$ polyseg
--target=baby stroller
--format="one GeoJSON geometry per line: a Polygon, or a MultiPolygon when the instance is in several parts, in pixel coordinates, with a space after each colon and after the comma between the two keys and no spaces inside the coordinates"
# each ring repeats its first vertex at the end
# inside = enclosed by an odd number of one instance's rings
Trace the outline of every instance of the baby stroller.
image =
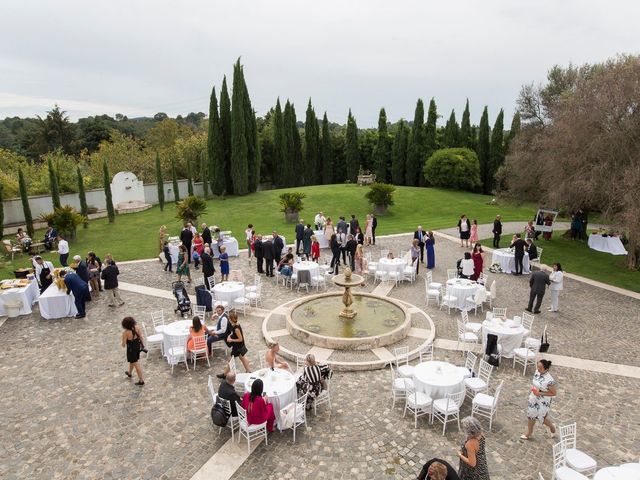
{"type": "Polygon", "coordinates": [[[177,307],[174,311],[174,313],[179,311],[183,318],[187,313],[191,316],[193,312],[192,311],[191,301],[190,300],[184,283],[180,281],[172,282],[172,290],[177,302],[177,307]]]}

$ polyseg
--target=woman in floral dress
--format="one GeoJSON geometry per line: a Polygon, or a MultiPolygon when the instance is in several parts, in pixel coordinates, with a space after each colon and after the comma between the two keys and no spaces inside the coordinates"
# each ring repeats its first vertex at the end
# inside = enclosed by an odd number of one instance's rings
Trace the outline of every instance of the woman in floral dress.
{"type": "Polygon", "coordinates": [[[533,384],[528,401],[527,415],[528,419],[527,432],[519,437],[524,440],[531,439],[536,421],[540,421],[549,428],[551,433],[555,438],[556,428],[548,416],[553,398],[557,394],[556,383],[549,371],[552,361],[543,359],[537,363],[537,370],[534,375],[533,380],[533,384]]]}

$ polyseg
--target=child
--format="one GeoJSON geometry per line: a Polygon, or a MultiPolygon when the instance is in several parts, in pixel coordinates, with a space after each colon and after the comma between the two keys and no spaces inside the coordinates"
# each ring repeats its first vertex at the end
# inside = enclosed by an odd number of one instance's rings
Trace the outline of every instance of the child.
{"type": "Polygon", "coordinates": [[[222,246],[219,249],[220,253],[219,256],[221,275],[221,281],[227,281],[229,273],[229,257],[226,251],[226,247],[222,246]]]}
{"type": "Polygon", "coordinates": [[[312,260],[317,263],[319,263],[320,253],[320,245],[315,235],[312,235],[311,240],[312,240],[311,249],[312,260]]]}
{"type": "Polygon", "coordinates": [[[164,241],[163,250],[164,256],[167,262],[167,263],[164,267],[164,271],[172,272],[172,262],[168,241],[164,241]]]}

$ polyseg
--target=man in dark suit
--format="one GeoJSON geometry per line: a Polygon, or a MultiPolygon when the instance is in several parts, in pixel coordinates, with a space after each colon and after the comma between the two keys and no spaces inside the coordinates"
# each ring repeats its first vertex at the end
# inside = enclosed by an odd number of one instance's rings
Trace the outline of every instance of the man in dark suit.
{"type": "Polygon", "coordinates": [[[201,256],[202,266],[202,270],[204,277],[204,282],[207,289],[211,290],[212,285],[209,284],[209,277],[215,274],[215,269],[213,261],[213,257],[211,254],[211,247],[205,247],[202,255],[201,256]]]}
{"type": "Polygon", "coordinates": [[[254,254],[256,259],[257,265],[257,272],[260,274],[264,273],[263,266],[263,259],[264,257],[262,235],[257,235],[254,244],[254,254]]]}
{"type": "Polygon", "coordinates": [[[230,401],[231,413],[232,417],[237,417],[237,413],[236,402],[241,404],[241,399],[235,389],[236,373],[230,370],[226,375],[224,380],[221,383],[218,392],[218,396],[223,399],[230,401]]]}
{"type": "MultiPolygon", "coordinates": [[[[336,226],[336,233],[347,233],[348,228],[348,224],[346,223],[345,218],[344,216],[339,216],[340,219],[336,226]]],[[[328,241],[331,239],[327,239],[328,241]]]]}
{"type": "Polygon", "coordinates": [[[265,262],[265,270],[266,276],[270,277],[274,277],[273,269],[274,251],[274,242],[270,239],[268,239],[262,242],[262,246],[263,254],[265,262]]]}
{"type": "Polygon", "coordinates": [[[58,235],[57,231],[52,227],[54,226],[49,225],[45,234],[44,241],[45,248],[48,250],[52,250],[53,249],[53,245],[58,235]]]}
{"type": "Polygon", "coordinates": [[[273,231],[273,258],[277,266],[281,259],[282,251],[284,248],[284,242],[280,236],[279,238],[277,231],[273,231]]]}
{"type": "Polygon", "coordinates": [[[301,254],[300,245],[301,244],[304,237],[305,226],[304,225],[304,220],[300,219],[298,225],[297,223],[295,227],[296,249],[296,254],[299,255],[301,254]]]}
{"type": "Polygon", "coordinates": [[[375,244],[376,236],[377,221],[377,217],[373,214],[371,214],[372,224],[372,242],[374,246],[375,244]]]}
{"type": "Polygon", "coordinates": [[[493,248],[497,248],[496,249],[500,248],[499,246],[500,238],[502,233],[502,229],[501,216],[497,215],[495,220],[494,220],[492,232],[494,236],[493,239],[493,248]]]}
{"type": "Polygon", "coordinates": [[[418,245],[420,249],[420,262],[424,263],[424,251],[425,241],[427,237],[427,236],[426,232],[424,232],[421,225],[419,225],[417,229],[414,233],[414,237],[413,238],[418,240],[418,245]]]}
{"type": "Polygon", "coordinates": [[[78,312],[75,318],[84,318],[86,315],[85,304],[87,299],[91,299],[88,284],[75,273],[67,273],[63,269],[59,275],[64,279],[65,286],[67,287],[67,294],[73,293],[75,305],[78,312]]]}
{"type": "Polygon", "coordinates": [[[536,245],[533,243],[532,239],[528,239],[526,240],[527,244],[527,249],[530,261],[534,260],[538,258],[538,254],[536,245]]]}
{"type": "Polygon", "coordinates": [[[347,240],[345,249],[349,256],[349,261],[351,270],[355,272],[355,257],[357,246],[358,244],[353,235],[349,235],[347,240]]]}
{"type": "Polygon", "coordinates": [[[535,308],[533,313],[540,314],[540,307],[546,290],[546,286],[550,284],[550,278],[546,271],[542,270],[538,270],[532,273],[529,283],[530,285],[530,296],[528,306],[525,310],[532,313],[532,311],[535,300],[535,308]]]}
{"type": "Polygon", "coordinates": [[[180,234],[180,240],[187,250],[187,263],[190,263],[191,259],[191,248],[193,237],[193,233],[191,230],[191,224],[187,223],[183,229],[180,234]]]}
{"type": "Polygon", "coordinates": [[[72,267],[77,275],[84,281],[88,283],[89,281],[89,273],[86,261],[82,260],[81,256],[77,255],[73,256],[74,263],[73,261],[72,267]]]}
{"type": "Polygon", "coordinates": [[[514,275],[522,275],[523,271],[523,259],[525,254],[525,250],[528,244],[521,238],[521,234],[518,233],[514,235],[510,248],[514,248],[515,262],[515,270],[514,275]]]}
{"type": "Polygon", "coordinates": [[[201,237],[203,241],[203,244],[209,244],[211,247],[212,239],[212,235],[210,230],[208,226],[204,223],[202,225],[202,232],[201,237]]]}
{"type": "Polygon", "coordinates": [[[355,235],[359,227],[359,223],[355,215],[352,214],[351,217],[349,224],[350,231],[348,232],[354,235],[355,235]]]}

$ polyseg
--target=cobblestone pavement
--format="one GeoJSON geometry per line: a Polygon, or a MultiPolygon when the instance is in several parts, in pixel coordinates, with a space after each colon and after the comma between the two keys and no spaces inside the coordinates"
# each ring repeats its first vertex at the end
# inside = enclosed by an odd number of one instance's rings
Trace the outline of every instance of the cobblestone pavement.
{"type": "MultiPolygon", "coordinates": [[[[119,345],[121,318],[128,314],[146,322],[150,311],[162,308],[171,313],[176,302],[124,291],[125,307],[109,309],[104,298],[91,302],[86,319],[41,320],[36,307],[33,315],[5,321],[0,328],[0,387],[3,394],[0,400],[0,479],[81,479],[100,478],[189,479],[229,438],[227,431],[218,436],[208,420],[210,401],[206,387],[207,375],[219,372],[224,360],[214,357],[211,368],[200,362],[195,372],[178,365],[173,375],[157,351],[141,361],[147,384],[140,389],[124,376],[125,356],[119,345]]],[[[411,419],[403,419],[400,405],[391,410],[388,370],[336,374],[332,383],[333,409],[310,417],[308,431],[300,433],[294,446],[289,432],[271,434],[268,446],[260,445],[233,477],[259,479],[302,478],[413,479],[423,462],[435,455],[454,461],[453,447],[460,443],[456,426],[450,425],[444,438],[438,425],[429,426],[423,417],[415,430],[411,419]]],[[[553,406],[553,417],[561,423],[577,420],[579,447],[593,455],[602,466],[637,460],[640,441],[640,380],[565,368],[553,368],[561,390],[553,406]]],[[[553,316],[545,311],[533,324],[536,333],[546,321],[550,327],[551,353],[637,365],[637,302],[569,279],[561,296],[561,313],[553,316]]],[[[523,377],[504,363],[492,378],[492,386],[505,379],[498,419],[488,437],[489,464],[493,479],[533,479],[538,470],[550,478],[552,441],[538,427],[536,440],[522,444],[518,439],[524,424],[524,413],[531,372],[523,377]]],[[[418,282],[415,286],[401,285],[390,294],[421,306],[435,320],[438,338],[455,338],[453,316],[424,305],[424,283],[418,282]]],[[[121,264],[121,280],[168,290],[174,276],[162,273],[159,262],[121,264]]],[[[498,276],[498,303],[514,313],[521,312],[528,294],[527,277],[498,276]]],[[[253,366],[264,344],[260,334],[261,316],[241,318],[253,366]]],[[[444,279],[445,271],[463,251],[454,243],[438,240],[436,279],[444,279]]],[[[272,308],[303,293],[291,292],[265,281],[264,308],[272,308]]],[[[382,238],[375,248],[407,249],[410,236],[382,238]]],[[[460,353],[436,350],[436,357],[462,364],[460,353]]],[[[236,263],[250,275],[247,257],[232,260],[232,269],[236,263]]],[[[462,414],[470,413],[468,400],[462,414]]]]}

